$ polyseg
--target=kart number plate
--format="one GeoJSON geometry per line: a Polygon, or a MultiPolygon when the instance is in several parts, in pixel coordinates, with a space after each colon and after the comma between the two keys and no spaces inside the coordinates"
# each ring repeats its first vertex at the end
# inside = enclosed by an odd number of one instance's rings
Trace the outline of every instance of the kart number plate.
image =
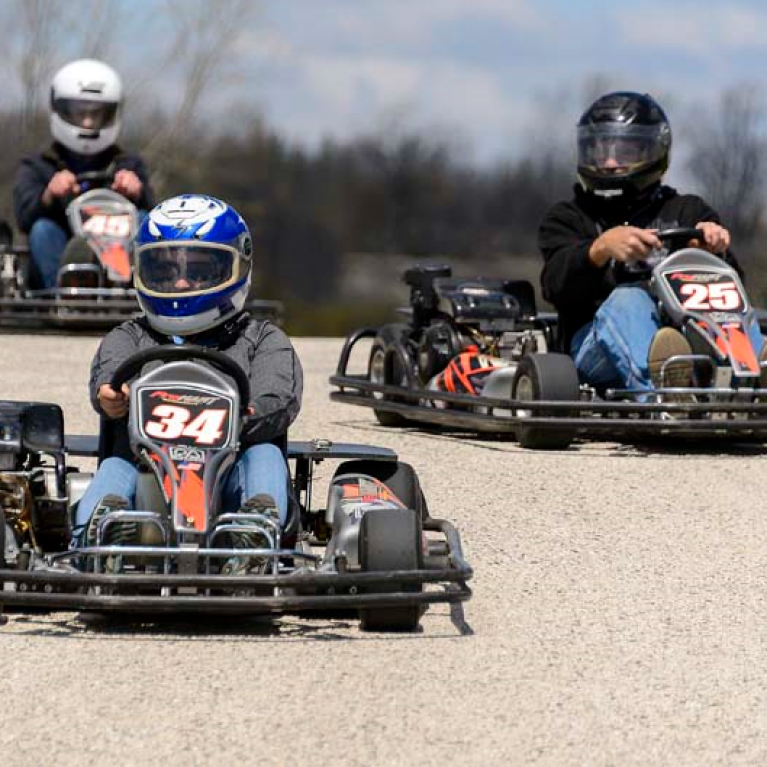
{"type": "Polygon", "coordinates": [[[154,442],[172,445],[183,445],[208,449],[214,449],[226,446],[232,438],[233,414],[233,402],[229,397],[201,390],[185,387],[166,387],[161,389],[147,388],[140,392],[139,430],[142,436],[154,442]]]}
{"type": "Polygon", "coordinates": [[[711,271],[698,270],[690,271],[673,271],[664,275],[666,280],[682,308],[690,311],[705,312],[711,311],[742,312],[745,307],[745,301],[739,286],[729,275],[711,271]]]}
{"type": "Polygon", "coordinates": [[[91,215],[83,221],[83,228],[85,232],[93,235],[120,238],[128,238],[131,234],[132,218],[127,215],[112,215],[99,213],[91,215]]]}

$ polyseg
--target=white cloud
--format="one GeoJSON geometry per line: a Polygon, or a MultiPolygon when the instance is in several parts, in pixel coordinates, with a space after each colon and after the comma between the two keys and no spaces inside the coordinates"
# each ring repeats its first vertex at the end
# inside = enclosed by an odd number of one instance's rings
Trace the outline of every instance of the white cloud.
{"type": "MultiPolygon", "coordinates": [[[[545,17],[533,0],[358,0],[351,2],[344,0],[323,0],[321,15],[315,12],[318,7],[315,1],[303,5],[303,12],[294,12],[289,21],[292,33],[300,29],[307,44],[321,45],[331,40],[337,44],[357,50],[378,51],[396,46],[400,49],[414,49],[421,52],[435,42],[435,35],[440,27],[471,21],[485,21],[518,29],[530,30],[545,27],[545,17]]],[[[277,7],[272,5],[272,10],[276,15],[277,7]]]]}
{"type": "Polygon", "coordinates": [[[637,7],[616,11],[616,20],[620,36],[625,43],[654,50],[661,48],[671,51],[677,50],[711,59],[722,57],[724,48],[767,48],[767,11],[734,4],[725,4],[709,6],[683,4],[675,7],[668,3],[652,3],[642,5],[641,17],[645,20],[656,20],[657,24],[637,24],[637,7]]]}

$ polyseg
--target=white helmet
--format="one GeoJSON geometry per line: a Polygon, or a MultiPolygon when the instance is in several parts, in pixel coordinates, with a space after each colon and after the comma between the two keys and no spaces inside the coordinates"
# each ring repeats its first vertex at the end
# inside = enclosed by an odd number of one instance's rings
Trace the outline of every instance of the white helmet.
{"type": "Polygon", "coordinates": [[[121,121],[120,109],[122,97],[122,83],[116,72],[106,64],[93,59],[81,59],[65,65],[53,78],[51,90],[51,131],[54,139],[73,152],[83,155],[92,155],[100,153],[115,143],[120,129],[121,121]]]}

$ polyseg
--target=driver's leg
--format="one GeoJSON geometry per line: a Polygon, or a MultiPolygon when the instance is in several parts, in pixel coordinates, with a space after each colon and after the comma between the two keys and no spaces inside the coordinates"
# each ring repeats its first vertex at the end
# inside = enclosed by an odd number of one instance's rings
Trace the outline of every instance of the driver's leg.
{"type": "Polygon", "coordinates": [[[583,329],[573,339],[572,352],[579,375],[588,383],[598,386],[621,386],[633,389],[652,389],[648,366],[648,357],[651,344],[660,324],[657,307],[653,299],[645,289],[637,286],[619,286],[610,295],[598,310],[591,325],[583,329]]]}
{"type": "Polygon", "coordinates": [[[40,218],[32,225],[29,235],[29,243],[31,258],[40,274],[43,288],[51,288],[56,286],[57,278],[61,257],[67,243],[68,235],[64,229],[51,219],[45,218],[40,218]]]}
{"type": "Polygon", "coordinates": [[[72,533],[73,545],[78,545],[98,504],[107,496],[118,496],[124,498],[130,507],[135,497],[138,470],[133,464],[121,458],[115,457],[109,457],[102,462],[82,497],[76,509],[72,533]]]}
{"type": "Polygon", "coordinates": [[[235,512],[250,499],[257,495],[268,495],[273,498],[278,511],[280,523],[284,525],[287,519],[289,474],[286,460],[281,450],[275,445],[268,443],[249,447],[237,460],[228,475],[223,490],[222,506],[226,511],[235,512]]]}

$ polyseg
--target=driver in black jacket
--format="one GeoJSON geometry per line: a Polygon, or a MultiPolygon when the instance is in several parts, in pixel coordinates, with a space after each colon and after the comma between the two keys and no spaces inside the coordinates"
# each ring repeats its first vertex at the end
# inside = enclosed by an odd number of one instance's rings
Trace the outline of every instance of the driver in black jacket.
{"type": "Polygon", "coordinates": [[[54,76],[51,92],[51,132],[54,140],[51,146],[40,153],[23,159],[15,176],[13,194],[15,218],[20,231],[28,235],[34,276],[41,288],[55,287],[61,258],[71,234],[65,213],[68,202],[82,191],[77,179],[78,174],[97,171],[113,174],[111,188],[130,200],[142,211],[150,210],[154,203],[146,168],[140,157],[126,153],[115,143],[120,129],[121,119],[122,85],[116,72],[102,62],[86,59],[69,63],[54,76]]]}
{"type": "MultiPolygon", "coordinates": [[[[703,231],[703,241],[691,240],[689,244],[717,254],[743,274],[729,248],[730,234],[721,224],[717,213],[700,197],[682,194],[660,182],[669,162],[671,131],[664,111],[651,96],[630,92],[616,92],[600,97],[585,111],[578,124],[578,183],[572,200],[555,204],[546,215],[539,229],[539,243],[545,262],[541,276],[543,295],[559,312],[564,350],[573,356],[581,380],[596,386],[647,389],[658,385],[661,366],[670,356],[691,354],[689,343],[677,329],[661,327],[657,306],[643,284],[650,274],[645,260],[663,247],[655,232],[675,227],[694,227],[703,231]]],[[[688,362],[666,367],[665,385],[685,386],[690,384],[691,366],[688,362]]],[[[760,334],[756,348],[763,346],[760,334]]]]}

